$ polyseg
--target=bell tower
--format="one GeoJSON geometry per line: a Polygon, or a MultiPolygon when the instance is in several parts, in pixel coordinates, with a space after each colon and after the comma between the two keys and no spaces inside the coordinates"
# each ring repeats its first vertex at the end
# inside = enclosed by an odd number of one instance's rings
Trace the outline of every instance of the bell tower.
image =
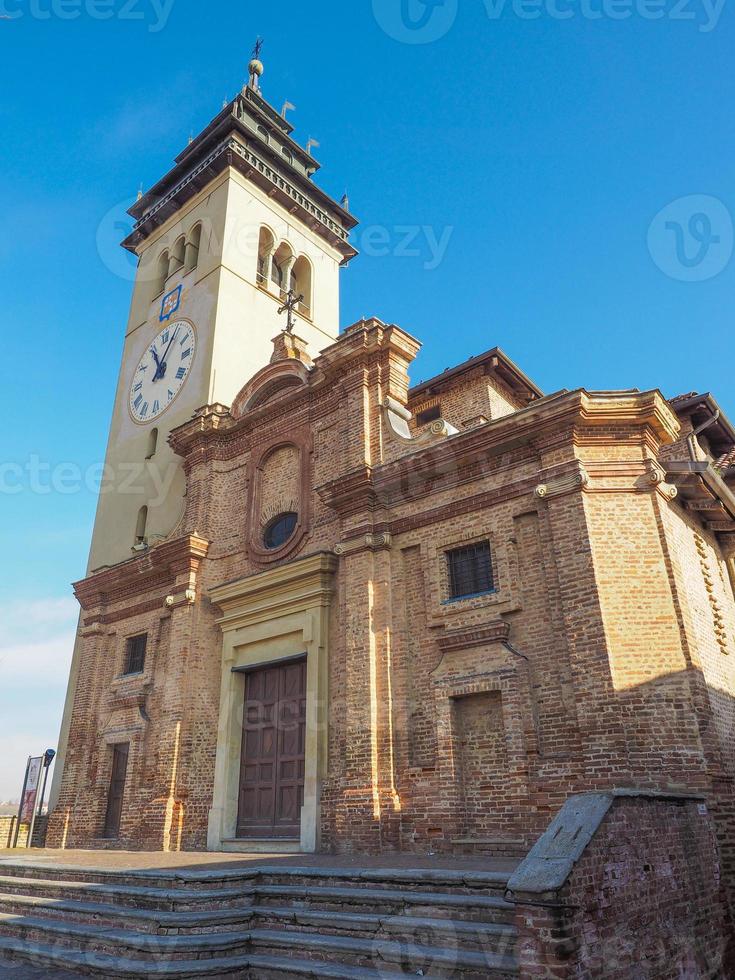
{"type": "Polygon", "coordinates": [[[335,341],[339,331],[339,269],[356,254],[348,237],[357,220],[313,183],[320,163],[292,138],[293,127],[285,117],[266,101],[261,92],[262,63],[259,43],[249,66],[249,81],[243,89],[177,157],[171,170],[129,209],[136,225],[122,244],[139,258],[127,327],[88,571],[117,564],[154,546],[175,532],[184,508],[184,476],[166,438],[172,429],[188,420],[201,405],[217,402],[229,405],[245,380],[269,362],[273,337],[285,326],[279,312],[290,291],[300,300],[293,311],[296,331],[316,353],[335,341]]]}

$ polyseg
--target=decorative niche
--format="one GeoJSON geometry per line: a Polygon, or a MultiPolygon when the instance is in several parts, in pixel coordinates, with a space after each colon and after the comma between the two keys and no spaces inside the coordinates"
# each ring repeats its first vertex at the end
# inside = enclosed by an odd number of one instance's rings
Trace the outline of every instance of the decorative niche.
{"type": "Polygon", "coordinates": [[[250,492],[248,541],[250,554],[257,562],[268,563],[283,559],[297,550],[308,532],[310,523],[310,480],[311,450],[309,433],[297,433],[284,440],[266,446],[250,463],[250,492]]]}

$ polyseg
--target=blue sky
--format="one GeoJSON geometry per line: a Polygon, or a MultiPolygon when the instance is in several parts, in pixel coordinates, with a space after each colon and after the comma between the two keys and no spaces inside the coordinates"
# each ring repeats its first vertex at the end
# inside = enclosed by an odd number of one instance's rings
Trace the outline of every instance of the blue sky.
{"type": "Polygon", "coordinates": [[[321,186],[339,198],[346,188],[361,224],[354,242],[364,252],[343,275],[342,324],[372,313],[399,324],[425,342],[413,379],[425,378],[498,343],[543,388],[661,387],[666,394],[710,389],[735,417],[735,396],[731,386],[733,157],[733,10],[720,0],[479,0],[372,0],[265,5],[159,0],[0,0],[0,159],[2,163],[0,261],[2,312],[0,494],[5,560],[0,589],[0,798],[17,795],[26,755],[55,744],[76,616],[69,583],[83,574],[95,505],[93,468],[103,457],[129,297],[131,266],[117,244],[124,234],[123,214],[141,182],[147,188],[170,166],[173,157],[242,85],[255,35],[265,36],[263,93],[278,107],[291,100],[297,139],[317,138],[321,186]]]}

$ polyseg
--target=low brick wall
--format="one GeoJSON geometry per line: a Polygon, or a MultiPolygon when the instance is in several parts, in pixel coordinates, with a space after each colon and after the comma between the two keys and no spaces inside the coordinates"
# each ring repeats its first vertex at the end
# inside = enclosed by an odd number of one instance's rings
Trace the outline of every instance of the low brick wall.
{"type": "Polygon", "coordinates": [[[573,980],[628,980],[632,977],[662,980],[698,980],[729,976],[727,947],[731,929],[720,880],[719,858],[712,820],[702,799],[619,791],[615,793],[583,794],[571,797],[509,881],[508,897],[516,904],[521,976],[573,980]]]}
{"type": "MultiPolygon", "coordinates": [[[[3,815],[0,818],[0,849],[12,847],[18,817],[11,815],[7,816],[3,815]]],[[[45,815],[35,821],[33,847],[43,847],[45,842],[47,818],[45,815]]],[[[20,827],[17,845],[25,849],[28,837],[29,825],[24,823],[20,827]]]]}

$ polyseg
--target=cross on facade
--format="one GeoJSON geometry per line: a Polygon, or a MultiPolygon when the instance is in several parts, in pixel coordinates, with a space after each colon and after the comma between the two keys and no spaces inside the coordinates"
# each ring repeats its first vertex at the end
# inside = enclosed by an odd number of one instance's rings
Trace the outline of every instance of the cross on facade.
{"type": "Polygon", "coordinates": [[[293,333],[293,329],[295,325],[294,311],[298,305],[305,299],[303,294],[296,296],[292,287],[288,292],[285,303],[278,310],[279,315],[287,311],[287,322],[283,332],[289,333],[293,333]]]}

